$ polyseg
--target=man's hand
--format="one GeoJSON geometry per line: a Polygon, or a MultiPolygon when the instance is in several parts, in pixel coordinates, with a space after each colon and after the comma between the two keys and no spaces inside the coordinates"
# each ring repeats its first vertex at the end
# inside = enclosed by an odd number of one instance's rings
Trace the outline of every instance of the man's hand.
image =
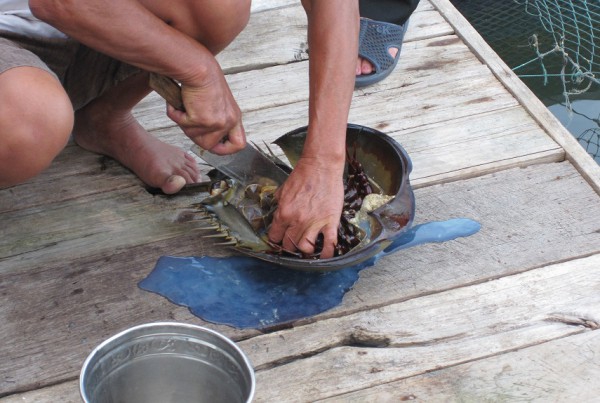
{"type": "Polygon", "coordinates": [[[170,118],[181,127],[185,134],[201,147],[217,154],[228,154],[236,152],[244,148],[246,141],[245,133],[241,118],[241,111],[233,96],[221,70],[218,65],[213,67],[209,76],[204,79],[202,85],[182,85],[182,96],[185,112],[177,110],[169,105],[167,113],[170,118]]]}
{"type": "Polygon", "coordinates": [[[270,242],[281,243],[284,249],[292,251],[300,251],[307,254],[314,254],[317,237],[321,233],[325,236],[320,258],[333,258],[334,248],[337,243],[338,228],[343,206],[343,188],[342,173],[326,161],[313,159],[301,158],[286,181],[277,192],[278,207],[274,214],[273,221],[268,233],[270,242]]]}

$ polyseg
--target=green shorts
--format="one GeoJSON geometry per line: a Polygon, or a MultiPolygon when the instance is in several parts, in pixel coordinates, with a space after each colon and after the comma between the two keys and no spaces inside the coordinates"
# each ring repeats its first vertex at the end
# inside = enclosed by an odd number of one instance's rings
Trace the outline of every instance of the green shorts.
{"type": "Polygon", "coordinates": [[[15,67],[35,67],[47,71],[58,79],[62,84],[70,98],[75,110],[79,109],[121,81],[141,70],[96,51],[71,39],[61,38],[31,38],[8,32],[0,32],[0,74],[15,67]]]}

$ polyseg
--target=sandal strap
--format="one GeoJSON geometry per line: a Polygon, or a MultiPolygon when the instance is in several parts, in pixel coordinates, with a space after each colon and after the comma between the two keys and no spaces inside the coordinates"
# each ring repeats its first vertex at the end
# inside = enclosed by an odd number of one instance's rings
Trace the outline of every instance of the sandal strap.
{"type": "Polygon", "coordinates": [[[407,25],[407,23],[400,25],[367,19],[361,18],[360,23],[359,46],[359,56],[369,61],[375,68],[376,72],[384,71],[394,65],[395,59],[389,53],[389,48],[397,48],[399,55],[407,25]]]}

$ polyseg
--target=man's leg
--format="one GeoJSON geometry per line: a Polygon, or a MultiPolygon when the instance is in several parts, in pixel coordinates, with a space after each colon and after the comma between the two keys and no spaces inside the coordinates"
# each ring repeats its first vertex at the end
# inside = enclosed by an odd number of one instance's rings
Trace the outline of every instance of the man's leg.
{"type": "MultiPolygon", "coordinates": [[[[74,135],[77,143],[88,150],[111,156],[130,169],[148,185],[160,188],[166,193],[176,193],[187,183],[192,183],[200,179],[196,162],[183,150],[161,142],[143,129],[132,115],[132,108],[150,92],[147,73],[139,73],[128,78],[106,92],[76,112],[74,135]]],[[[171,2],[145,1],[147,8],[159,17],[177,29],[197,39],[215,54],[225,48],[241,31],[248,21],[250,2],[246,0],[214,0],[201,2],[190,0],[179,0],[171,2]]]]}
{"type": "Polygon", "coordinates": [[[160,188],[167,194],[176,193],[187,183],[193,183],[200,180],[200,174],[195,160],[182,149],[162,142],[145,130],[132,115],[132,108],[145,96],[149,93],[147,73],[143,72],[130,77],[113,87],[84,107],[76,112],[73,134],[77,144],[87,150],[112,157],[131,170],[144,182],[150,186],[160,188]]]}
{"type": "Polygon", "coordinates": [[[58,80],[51,73],[35,67],[15,67],[0,73],[0,188],[15,185],[31,178],[49,166],[51,162],[67,143],[73,124],[73,111],[70,101],[58,80]]]}

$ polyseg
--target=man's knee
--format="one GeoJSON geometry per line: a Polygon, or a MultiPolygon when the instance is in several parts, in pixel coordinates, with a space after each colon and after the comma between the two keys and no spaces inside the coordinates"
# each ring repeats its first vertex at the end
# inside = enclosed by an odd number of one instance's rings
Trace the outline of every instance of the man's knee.
{"type": "Polygon", "coordinates": [[[228,27],[229,32],[224,33],[229,36],[228,43],[232,42],[243,30],[247,26],[250,16],[251,4],[251,0],[230,0],[222,2],[223,6],[228,8],[227,12],[230,17],[230,21],[228,27]]]}
{"type": "Polygon", "coordinates": [[[38,69],[25,67],[12,69],[0,74],[0,187],[12,185],[22,182],[36,175],[46,168],[67,143],[73,126],[73,112],[69,99],[60,85],[50,74],[38,69]]]}
{"type": "Polygon", "coordinates": [[[209,49],[213,54],[217,54],[233,41],[246,26],[250,16],[251,0],[207,0],[203,1],[191,0],[181,0],[175,3],[167,2],[159,3],[153,2],[148,5],[150,10],[177,29],[196,39],[209,49]],[[178,3],[180,7],[173,6],[178,3]]]}
{"type": "Polygon", "coordinates": [[[198,26],[202,28],[198,38],[213,54],[217,54],[230,44],[242,31],[246,26],[249,20],[251,0],[211,0],[204,3],[201,10],[196,10],[197,16],[198,26]]]}

